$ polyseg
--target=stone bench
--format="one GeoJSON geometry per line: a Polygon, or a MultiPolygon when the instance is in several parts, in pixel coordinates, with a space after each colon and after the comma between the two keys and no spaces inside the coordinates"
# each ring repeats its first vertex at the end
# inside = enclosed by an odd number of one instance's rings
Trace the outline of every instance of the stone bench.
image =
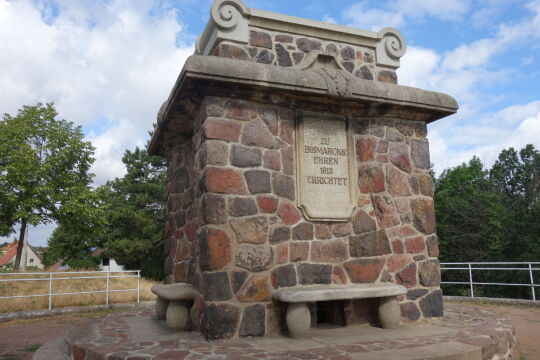
{"type": "Polygon", "coordinates": [[[187,302],[193,300],[195,293],[192,285],[183,283],[176,283],[174,284],[156,285],[152,286],[151,291],[158,296],[155,309],[157,318],[160,319],[165,319],[168,326],[177,329],[185,329],[187,324],[188,314],[187,302]]]}
{"type": "Polygon", "coordinates": [[[404,286],[393,284],[353,284],[351,285],[299,286],[288,288],[284,288],[274,291],[273,296],[276,300],[287,303],[286,323],[291,337],[303,337],[307,335],[311,324],[311,318],[307,303],[321,301],[342,300],[372,298],[379,298],[378,314],[380,322],[383,328],[391,328],[397,326],[401,317],[400,307],[397,301],[397,296],[406,294],[407,290],[404,286]]]}

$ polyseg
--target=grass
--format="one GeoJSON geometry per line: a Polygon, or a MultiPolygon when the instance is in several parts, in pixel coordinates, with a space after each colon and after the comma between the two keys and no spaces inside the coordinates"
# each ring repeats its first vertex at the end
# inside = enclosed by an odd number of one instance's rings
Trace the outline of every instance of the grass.
{"type": "Polygon", "coordinates": [[[27,352],[36,352],[41,346],[41,344],[33,344],[35,345],[31,345],[24,348],[23,350],[27,352]]]}
{"type": "MultiPolygon", "coordinates": [[[[0,282],[0,296],[48,294],[49,288],[49,275],[37,272],[31,275],[16,275],[0,276],[0,279],[15,279],[31,278],[37,280],[26,281],[0,282]]],[[[106,273],[81,274],[76,272],[68,274],[53,274],[52,289],[53,294],[101,290],[106,290],[106,279],[79,279],[75,277],[86,276],[105,276],[106,273]],[[53,280],[56,278],[75,278],[71,279],[53,280]]],[[[52,308],[85,306],[105,304],[105,293],[91,294],[61,295],[52,296],[52,308]]],[[[39,296],[41,297],[0,299],[0,313],[27,310],[48,309],[48,296],[39,296]]],[[[137,277],[132,278],[109,278],[109,290],[137,289],[137,277]]],[[[109,303],[122,303],[135,302],[137,298],[137,292],[109,292],[109,303]]],[[[140,279],[140,301],[155,300],[155,296],[149,289],[158,282],[144,279],[140,279]]],[[[110,273],[111,276],[120,275],[117,273],[110,273]]]]}

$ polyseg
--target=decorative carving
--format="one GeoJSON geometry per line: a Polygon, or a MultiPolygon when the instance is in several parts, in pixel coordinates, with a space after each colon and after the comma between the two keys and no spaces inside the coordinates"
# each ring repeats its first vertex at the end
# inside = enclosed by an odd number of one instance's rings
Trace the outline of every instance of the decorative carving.
{"type": "Polygon", "coordinates": [[[329,95],[339,97],[348,97],[351,93],[350,80],[348,76],[344,74],[342,70],[338,70],[331,68],[322,67],[314,70],[323,76],[327,83],[329,95]]]}
{"type": "Polygon", "coordinates": [[[376,47],[377,65],[385,65],[394,68],[398,68],[400,64],[399,59],[406,53],[406,43],[400,32],[392,28],[385,28],[378,33],[378,38],[379,40],[376,47]]]}
{"type": "Polygon", "coordinates": [[[217,26],[223,29],[230,29],[235,27],[244,15],[249,14],[249,10],[242,1],[238,0],[218,0],[213,3],[211,10],[211,19],[215,22],[217,26]]]}
{"type": "Polygon", "coordinates": [[[247,44],[249,35],[248,28],[250,9],[240,0],[214,0],[212,5],[210,18],[204,30],[197,39],[195,54],[205,55],[209,55],[220,41],[226,40],[243,44],[247,44]]]}
{"type": "Polygon", "coordinates": [[[325,80],[328,86],[329,95],[339,97],[345,97],[351,95],[351,79],[347,70],[339,63],[334,54],[321,51],[312,51],[304,57],[301,63],[294,67],[304,70],[313,70],[322,76],[325,80]]]}

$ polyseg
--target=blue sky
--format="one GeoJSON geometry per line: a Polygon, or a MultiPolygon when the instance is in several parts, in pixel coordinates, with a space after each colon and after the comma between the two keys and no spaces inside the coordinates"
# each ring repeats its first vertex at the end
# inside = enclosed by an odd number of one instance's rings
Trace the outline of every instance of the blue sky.
{"type": "MultiPolygon", "coordinates": [[[[96,146],[95,183],[100,184],[124,173],[121,157],[125,149],[144,145],[158,109],[167,96],[186,58],[193,53],[193,43],[208,19],[211,0],[137,0],[82,1],[68,0],[0,0],[0,112],[13,114],[24,104],[54,101],[61,116],[82,126],[88,139],[96,146]]],[[[244,0],[249,7],[377,31],[387,26],[399,28],[409,45],[398,72],[400,84],[448,93],[456,98],[461,106],[458,114],[431,124],[429,128],[431,158],[437,172],[466,161],[476,154],[486,165],[491,165],[502,148],[520,148],[530,142],[540,149],[540,0],[395,0],[383,1],[328,0],[284,1],[244,0]]],[[[30,244],[44,245],[53,225],[30,229],[30,244]]]]}

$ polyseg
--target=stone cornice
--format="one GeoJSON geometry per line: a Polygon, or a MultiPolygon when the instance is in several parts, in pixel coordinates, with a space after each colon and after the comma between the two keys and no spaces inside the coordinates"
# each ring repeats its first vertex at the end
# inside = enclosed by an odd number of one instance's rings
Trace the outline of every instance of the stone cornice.
{"type": "Polygon", "coordinates": [[[215,0],[212,6],[209,21],[197,41],[195,55],[211,55],[219,41],[229,41],[241,44],[249,44],[249,27],[261,28],[272,31],[288,33],[351,44],[365,46],[375,49],[376,57],[376,65],[395,69],[399,67],[399,60],[406,52],[406,43],[399,31],[391,28],[385,28],[378,32],[364,30],[291,16],[249,8],[240,0],[215,0]]]}
{"type": "Polygon", "coordinates": [[[162,141],[165,132],[189,133],[192,129],[191,109],[196,107],[197,97],[202,95],[229,96],[247,96],[256,97],[256,93],[263,93],[266,97],[270,93],[280,93],[287,101],[300,102],[320,102],[346,105],[352,107],[363,107],[366,114],[370,115],[369,108],[377,110],[379,116],[393,116],[408,119],[418,119],[417,114],[422,114],[421,119],[428,122],[456,113],[458,106],[453,98],[445,94],[398,85],[355,78],[342,71],[331,54],[317,53],[309,57],[297,67],[287,68],[242,61],[219,57],[194,55],[188,58],[167,101],[163,105],[158,115],[158,126],[151,140],[149,152],[153,154],[161,153],[162,141]]]}

